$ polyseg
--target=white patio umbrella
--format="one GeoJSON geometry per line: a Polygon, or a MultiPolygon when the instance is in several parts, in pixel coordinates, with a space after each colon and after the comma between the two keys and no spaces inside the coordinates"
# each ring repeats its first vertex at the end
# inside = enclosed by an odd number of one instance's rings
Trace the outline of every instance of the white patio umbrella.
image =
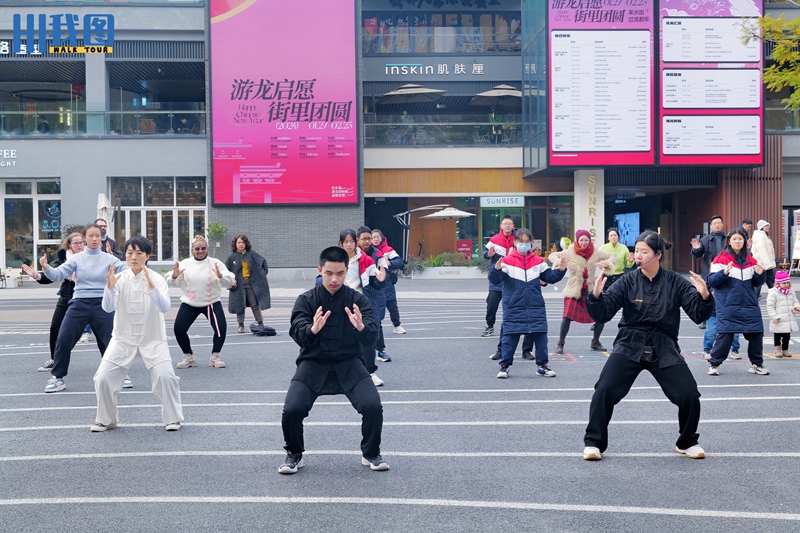
{"type": "Polygon", "coordinates": [[[406,84],[396,90],[385,93],[377,102],[378,105],[393,104],[418,103],[436,102],[447,90],[434,89],[415,84],[406,84]]]}
{"type": "Polygon", "coordinates": [[[498,85],[487,91],[478,94],[471,100],[470,105],[498,106],[521,106],[522,92],[511,86],[505,85],[498,85]]]}
{"type": "Polygon", "coordinates": [[[101,218],[106,221],[109,225],[108,231],[110,232],[110,226],[113,220],[113,208],[107,196],[103,193],[98,193],[97,210],[97,214],[96,218],[101,218]]]}
{"type": "Polygon", "coordinates": [[[460,210],[451,206],[431,214],[419,217],[425,219],[439,219],[443,220],[452,219],[458,219],[476,216],[475,214],[460,210]]]}

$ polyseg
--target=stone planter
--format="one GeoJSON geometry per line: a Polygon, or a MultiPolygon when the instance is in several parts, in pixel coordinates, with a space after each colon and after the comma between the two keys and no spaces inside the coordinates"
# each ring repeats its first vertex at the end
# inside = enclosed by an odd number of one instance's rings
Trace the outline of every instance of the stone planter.
{"type": "Polygon", "coordinates": [[[417,280],[451,279],[486,279],[488,274],[480,271],[477,267],[455,266],[449,267],[428,267],[422,272],[414,272],[410,278],[417,280]]]}

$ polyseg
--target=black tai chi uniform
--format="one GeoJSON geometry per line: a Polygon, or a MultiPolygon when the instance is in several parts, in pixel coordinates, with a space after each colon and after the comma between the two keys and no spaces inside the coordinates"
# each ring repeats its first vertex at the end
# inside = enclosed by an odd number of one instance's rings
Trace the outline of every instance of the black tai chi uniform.
{"type": "Polygon", "coordinates": [[[298,296],[291,317],[290,335],[300,347],[300,354],[296,361],[297,369],[287,392],[282,415],[282,424],[286,451],[291,454],[300,454],[304,452],[303,423],[318,396],[325,395],[345,394],[351,403],[362,416],[362,435],[361,448],[363,457],[375,457],[380,455],[380,448],[383,414],[380,396],[365,367],[363,351],[372,349],[378,335],[378,323],[375,319],[372,306],[365,296],[346,286],[342,286],[332,296],[322,284],[298,296]],[[352,311],[355,303],[362,313],[364,329],[359,333],[351,323],[345,311],[345,306],[352,311]],[[311,331],[316,310],[321,306],[323,315],[328,311],[332,311],[322,329],[315,336],[311,331]]]}
{"type": "Polygon", "coordinates": [[[590,291],[587,300],[587,309],[592,318],[599,323],[609,322],[621,307],[623,312],[611,355],[605,364],[596,385],[590,408],[589,421],[584,439],[585,445],[596,447],[602,452],[608,447],[608,425],[612,417],[614,406],[626,396],[638,375],[643,370],[649,371],[659,384],[669,400],[679,408],[678,416],[680,434],[676,444],[682,450],[698,444],[697,428],[700,416],[700,394],[693,376],[680,352],[678,341],[681,307],[695,324],[707,320],[714,310],[714,299],[710,295],[705,301],[691,282],[675,272],[661,268],[652,281],[639,270],[624,274],[597,299],[590,291]],[[647,345],[654,352],[647,362],[642,353],[647,345]]]}

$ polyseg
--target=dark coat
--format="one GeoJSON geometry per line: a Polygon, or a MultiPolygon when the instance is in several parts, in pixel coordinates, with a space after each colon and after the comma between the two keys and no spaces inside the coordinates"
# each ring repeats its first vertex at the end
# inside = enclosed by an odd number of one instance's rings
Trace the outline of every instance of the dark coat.
{"type": "Polygon", "coordinates": [[[243,287],[244,279],[242,273],[242,258],[246,261],[249,267],[250,273],[249,281],[258,301],[258,305],[261,310],[269,309],[271,305],[270,291],[267,278],[268,272],[267,261],[252,249],[244,254],[233,251],[225,261],[226,268],[235,275],[236,287],[230,290],[228,310],[231,314],[245,313],[245,295],[243,287]]]}
{"type": "Polygon", "coordinates": [[[711,266],[711,273],[708,281],[709,287],[713,289],[716,303],[717,333],[751,333],[764,331],[761,310],[755,288],[764,283],[766,278],[766,273],[756,274],[754,268],[758,263],[748,251],[744,262],[739,261],[727,248],[726,251],[715,258],[711,266]],[[728,276],[723,272],[729,262],[734,262],[728,276]]]}
{"type": "Polygon", "coordinates": [[[641,362],[643,346],[650,345],[654,347],[659,368],[685,363],[678,342],[682,308],[691,320],[698,324],[710,318],[714,308],[714,298],[703,299],[692,283],[673,271],[661,268],[652,281],[639,270],[624,274],[597,299],[590,290],[587,299],[587,309],[592,318],[599,323],[611,321],[621,307],[622,315],[612,352],[637,362],[641,362]]]}
{"type": "Polygon", "coordinates": [[[708,280],[711,265],[715,257],[724,251],[726,244],[726,235],[722,232],[708,234],[704,236],[699,240],[700,248],[692,248],[691,252],[694,257],[702,258],[702,263],[700,275],[704,280],[708,280]]]}
{"type": "Polygon", "coordinates": [[[106,235],[106,238],[101,241],[101,248],[103,252],[107,252],[106,243],[110,243],[111,247],[111,254],[121,260],[125,259],[123,251],[120,250],[117,244],[110,236],[106,235]]]}
{"type": "Polygon", "coordinates": [[[540,280],[549,283],[556,283],[564,277],[566,271],[552,270],[543,259],[531,253],[523,255],[512,249],[509,255],[503,258],[503,266],[501,270],[491,269],[488,276],[490,283],[502,287],[503,318],[502,327],[504,334],[539,333],[548,331],[545,303],[542,294],[540,280]]]}

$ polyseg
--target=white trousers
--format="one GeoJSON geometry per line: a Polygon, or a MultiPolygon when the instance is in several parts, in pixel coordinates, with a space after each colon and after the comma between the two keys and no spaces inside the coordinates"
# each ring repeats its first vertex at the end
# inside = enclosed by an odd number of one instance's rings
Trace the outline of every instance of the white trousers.
{"type": "MultiPolygon", "coordinates": [[[[96,422],[106,425],[118,423],[118,417],[117,398],[121,390],[125,377],[128,373],[128,367],[118,365],[103,359],[94,377],[95,387],[98,405],[96,418],[96,422]]],[[[170,361],[165,361],[155,365],[149,369],[151,377],[152,391],[160,401],[162,408],[162,422],[166,424],[183,421],[182,405],[180,396],[179,379],[175,374],[170,361]]]]}

